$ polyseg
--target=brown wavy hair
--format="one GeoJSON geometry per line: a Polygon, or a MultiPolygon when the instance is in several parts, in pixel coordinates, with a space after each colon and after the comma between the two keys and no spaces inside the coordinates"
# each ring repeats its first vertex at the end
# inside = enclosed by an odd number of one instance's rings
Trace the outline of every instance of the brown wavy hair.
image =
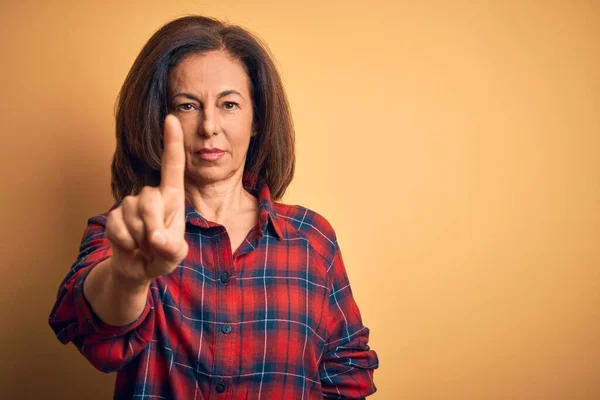
{"type": "Polygon", "coordinates": [[[295,166],[294,139],[294,128],[288,102],[281,79],[268,48],[253,34],[241,27],[203,16],[186,16],[169,22],[152,35],[136,59],[123,84],[116,103],[116,147],[111,166],[111,189],[116,200],[122,200],[125,196],[138,194],[144,186],[158,186],[160,182],[160,172],[163,143],[163,124],[168,111],[167,85],[169,72],[190,53],[203,53],[209,51],[225,51],[243,64],[249,77],[254,115],[253,128],[257,133],[251,140],[244,169],[247,175],[264,179],[269,186],[272,196],[276,200],[281,198],[293,178],[295,166]]]}

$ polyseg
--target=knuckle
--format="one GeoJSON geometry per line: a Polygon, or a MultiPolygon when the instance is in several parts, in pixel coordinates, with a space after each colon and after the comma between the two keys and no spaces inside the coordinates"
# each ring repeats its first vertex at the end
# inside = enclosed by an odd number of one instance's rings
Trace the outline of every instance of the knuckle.
{"type": "Polygon", "coordinates": [[[156,202],[151,198],[147,198],[142,201],[140,201],[139,206],[138,205],[140,214],[145,215],[151,214],[155,212],[157,208],[156,202]]]}
{"type": "Polygon", "coordinates": [[[113,234],[115,239],[119,241],[121,243],[128,243],[129,241],[129,234],[125,227],[121,227],[117,229],[116,229],[113,234]]]}
{"type": "Polygon", "coordinates": [[[125,205],[130,205],[134,203],[136,199],[136,196],[130,195],[128,195],[123,198],[122,203],[125,207],[125,205]]]}
{"type": "Polygon", "coordinates": [[[121,206],[125,214],[135,209],[137,201],[137,197],[135,196],[129,195],[125,197],[124,197],[122,201],[121,206]]]}
{"type": "Polygon", "coordinates": [[[153,194],[156,189],[154,187],[148,186],[144,186],[139,193],[138,196],[140,199],[144,199],[150,197],[152,197],[153,194]]]}
{"type": "Polygon", "coordinates": [[[144,192],[140,196],[138,207],[141,214],[150,214],[155,212],[158,206],[157,189],[149,187],[145,187],[143,190],[144,192]]]}
{"type": "Polygon", "coordinates": [[[143,228],[143,221],[139,217],[136,212],[130,211],[132,212],[125,212],[123,215],[123,227],[127,229],[131,234],[135,234],[143,228]]]}
{"type": "Polygon", "coordinates": [[[129,231],[133,234],[137,236],[141,235],[144,231],[144,224],[142,220],[138,218],[136,218],[131,220],[130,224],[128,225],[129,231]]]}
{"type": "Polygon", "coordinates": [[[108,215],[106,223],[106,229],[107,231],[111,231],[115,230],[122,221],[122,216],[120,212],[121,211],[117,209],[112,211],[108,214],[108,215]]]}
{"type": "Polygon", "coordinates": [[[106,227],[106,234],[110,240],[121,240],[126,237],[127,231],[124,223],[122,219],[121,219],[116,215],[110,214],[107,220],[106,227]]]}

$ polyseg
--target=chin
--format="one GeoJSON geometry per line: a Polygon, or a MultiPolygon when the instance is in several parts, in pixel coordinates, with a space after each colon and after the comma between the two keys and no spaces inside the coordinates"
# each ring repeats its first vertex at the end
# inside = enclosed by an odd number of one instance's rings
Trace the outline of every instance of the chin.
{"type": "Polygon", "coordinates": [[[235,171],[227,170],[217,167],[210,167],[208,168],[197,168],[192,172],[187,174],[190,179],[194,182],[202,184],[215,183],[227,180],[235,175],[235,171]]]}

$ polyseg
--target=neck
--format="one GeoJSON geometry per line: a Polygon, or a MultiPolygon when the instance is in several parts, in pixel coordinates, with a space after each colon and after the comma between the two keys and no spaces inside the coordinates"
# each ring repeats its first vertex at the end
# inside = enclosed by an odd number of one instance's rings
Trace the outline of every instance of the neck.
{"type": "Polygon", "coordinates": [[[206,219],[215,223],[222,224],[231,217],[257,207],[257,199],[243,187],[242,180],[242,175],[237,176],[237,174],[228,180],[208,183],[186,182],[185,188],[186,196],[196,210],[206,219]]]}

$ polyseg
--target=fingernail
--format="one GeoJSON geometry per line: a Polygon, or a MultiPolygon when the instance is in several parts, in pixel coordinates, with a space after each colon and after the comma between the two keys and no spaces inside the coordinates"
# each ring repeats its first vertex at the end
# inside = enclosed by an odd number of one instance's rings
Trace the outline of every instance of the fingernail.
{"type": "Polygon", "coordinates": [[[166,243],[167,239],[166,234],[162,231],[154,231],[151,238],[152,242],[157,243],[155,244],[163,245],[166,243]]]}

